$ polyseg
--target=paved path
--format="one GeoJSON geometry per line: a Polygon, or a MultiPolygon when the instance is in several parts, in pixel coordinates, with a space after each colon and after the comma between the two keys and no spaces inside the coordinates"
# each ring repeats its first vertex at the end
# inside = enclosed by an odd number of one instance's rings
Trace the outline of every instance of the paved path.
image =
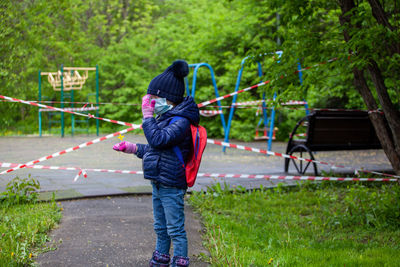
{"type": "MultiPolygon", "coordinates": [[[[60,227],[54,230],[51,237],[52,241],[49,245],[58,249],[39,255],[37,261],[41,267],[58,267],[116,266],[120,267],[129,266],[147,266],[155,245],[155,234],[152,229],[153,217],[152,219],[151,197],[147,196],[134,197],[130,196],[110,197],[67,201],[63,201],[64,213],[60,227]]],[[[191,261],[191,266],[198,267],[208,266],[208,264],[199,260],[197,255],[209,253],[202,246],[200,222],[189,206],[186,206],[186,226],[189,246],[188,250],[191,261]]]]}
{"type": "MultiPolygon", "coordinates": [[[[108,195],[118,195],[130,193],[150,193],[150,182],[145,180],[142,175],[88,172],[88,179],[80,178],[75,184],[73,180],[78,171],[43,170],[33,169],[20,169],[0,177],[0,190],[4,190],[7,183],[16,176],[26,177],[30,174],[40,181],[42,192],[49,192],[47,198],[52,192],[57,192],[57,198],[67,198],[108,195]]],[[[257,153],[229,148],[224,155],[220,146],[208,144],[203,156],[200,172],[213,173],[258,174],[276,174],[283,175],[283,158],[272,156],[267,156],[257,153]]],[[[40,163],[40,165],[127,170],[134,170],[138,171],[142,169],[141,162],[136,156],[113,151],[112,146],[120,140],[113,138],[40,163]]],[[[60,137],[0,137],[0,162],[19,163],[25,163],[95,139],[95,136],[60,137]]],[[[317,159],[344,165],[350,168],[336,170],[324,165],[320,166],[324,171],[340,171],[351,172],[352,168],[361,168],[387,171],[391,167],[382,150],[320,152],[315,155],[317,159]]],[[[278,181],[230,178],[226,180],[231,186],[240,185],[250,188],[259,187],[260,183],[266,186],[274,186],[278,181]]],[[[225,180],[221,178],[208,178],[199,177],[195,185],[191,190],[200,190],[218,182],[222,184],[225,180]]],[[[143,135],[125,134],[126,141],[146,143],[143,135]]],[[[273,143],[272,151],[285,152],[286,143],[273,143]]],[[[244,144],[251,147],[266,148],[266,143],[262,141],[244,144]]],[[[292,169],[289,174],[296,174],[292,169]]]]}

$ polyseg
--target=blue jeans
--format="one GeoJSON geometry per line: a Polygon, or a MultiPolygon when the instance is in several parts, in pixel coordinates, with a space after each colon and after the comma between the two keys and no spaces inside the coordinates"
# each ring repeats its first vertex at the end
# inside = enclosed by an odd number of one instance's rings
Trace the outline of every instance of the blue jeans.
{"type": "Polygon", "coordinates": [[[153,204],[154,225],[154,229],[157,236],[156,246],[156,250],[163,254],[169,254],[170,246],[172,239],[173,245],[174,256],[180,256],[187,257],[188,250],[188,246],[186,232],[184,226],[185,219],[184,210],[184,196],[187,190],[165,186],[159,183],[152,182],[153,190],[152,196],[153,204]]]}

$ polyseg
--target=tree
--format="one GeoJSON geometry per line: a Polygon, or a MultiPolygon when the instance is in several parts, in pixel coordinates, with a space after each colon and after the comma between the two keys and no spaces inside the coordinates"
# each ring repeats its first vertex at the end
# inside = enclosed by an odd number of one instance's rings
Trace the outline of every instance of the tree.
{"type": "Polygon", "coordinates": [[[349,88],[356,90],[362,98],[364,105],[369,111],[370,117],[383,148],[396,173],[400,175],[400,119],[398,98],[400,89],[399,83],[400,77],[400,7],[398,1],[384,1],[372,0],[364,1],[344,0],[332,1],[315,0],[311,1],[266,1],[265,5],[279,13],[281,19],[278,24],[282,25],[276,34],[283,40],[282,45],[275,48],[285,50],[281,68],[288,72],[293,63],[299,60],[305,65],[311,65],[335,57],[341,59],[325,67],[317,68],[313,71],[305,72],[304,90],[319,90],[314,87],[318,86],[329,92],[341,92],[345,97],[350,92],[349,88]],[[334,80],[345,85],[341,90],[339,86],[327,87],[326,82],[330,83],[334,80]]]}
{"type": "MultiPolygon", "coordinates": [[[[371,112],[370,117],[382,146],[396,173],[400,174],[400,115],[389,95],[388,89],[385,83],[385,77],[381,69],[385,67],[383,61],[380,66],[378,63],[380,57],[394,56],[398,59],[400,55],[400,41],[398,37],[400,30],[398,22],[392,20],[400,15],[399,10],[385,11],[379,0],[368,0],[371,9],[370,10],[378,25],[374,28],[385,38],[379,47],[375,50],[370,51],[362,49],[356,40],[354,41],[360,33],[368,33],[371,29],[366,29],[359,17],[364,8],[355,5],[354,0],[340,0],[339,2],[342,13],[340,17],[340,22],[343,27],[343,32],[345,41],[350,44],[349,53],[354,53],[363,60],[362,64],[353,67],[354,80],[355,86],[362,97],[367,107],[371,111],[376,111],[381,106],[382,112],[371,112]],[[378,102],[374,97],[369,85],[366,80],[366,71],[368,71],[376,91],[378,102]],[[390,38],[392,34],[398,35],[390,38]],[[385,127],[387,122],[389,128],[385,127]],[[392,25],[393,21],[396,25],[392,25]],[[376,54],[375,57],[372,53],[376,54]]],[[[398,72],[399,63],[394,67],[398,71],[392,75],[399,79],[398,72]]],[[[395,1],[392,8],[397,6],[395,1]]]]}

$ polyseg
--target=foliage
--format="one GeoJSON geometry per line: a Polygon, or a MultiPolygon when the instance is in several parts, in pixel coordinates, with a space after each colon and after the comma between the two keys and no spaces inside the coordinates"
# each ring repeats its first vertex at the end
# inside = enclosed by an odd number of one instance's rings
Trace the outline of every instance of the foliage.
{"type": "Polygon", "coordinates": [[[45,251],[42,247],[49,239],[47,233],[58,224],[61,218],[60,208],[53,199],[50,203],[34,203],[17,204],[10,206],[5,205],[5,203],[0,203],[0,266],[35,266],[34,259],[39,253],[45,251]]]}
{"type": "Polygon", "coordinates": [[[40,189],[40,183],[29,175],[29,178],[22,178],[16,177],[8,183],[5,191],[0,194],[0,203],[5,206],[9,206],[28,203],[34,203],[37,201],[38,193],[37,191],[40,189]]]}
{"type": "MultiPolygon", "coordinates": [[[[338,17],[341,11],[336,2],[328,1],[283,1],[226,0],[222,1],[200,0],[195,2],[187,0],[172,1],[146,0],[130,2],[119,0],[97,1],[68,0],[58,1],[2,1],[0,28],[0,60],[0,93],[24,99],[37,99],[38,70],[49,71],[56,70],[60,65],[91,66],[98,64],[100,68],[100,102],[129,103],[138,105],[101,105],[100,116],[130,122],[137,122],[141,120],[140,102],[151,79],[165,69],[174,59],[182,58],[191,63],[206,62],[213,67],[220,96],[234,91],[242,60],[247,57],[239,90],[264,80],[272,80],[271,84],[236,96],[238,102],[261,99],[264,93],[267,100],[277,93],[278,101],[307,99],[311,108],[366,108],[355,89],[352,82],[351,66],[366,63],[362,57],[354,56],[348,61],[348,48],[363,49],[374,55],[380,65],[386,67],[384,73],[391,98],[396,99],[400,96],[396,73],[400,73],[397,53],[390,58],[381,51],[374,53],[374,44],[386,38],[395,41],[399,34],[389,32],[375,23],[365,1],[360,1],[360,21],[368,26],[358,33],[353,43],[345,44],[338,17]],[[302,72],[303,82],[301,86],[298,74],[293,74],[299,62],[303,68],[335,57],[339,60],[302,72]],[[262,77],[258,76],[256,61],[262,64],[262,77]],[[278,50],[283,50],[282,58],[273,57],[273,53],[278,50]],[[286,78],[279,79],[284,73],[286,78]]],[[[3,102],[0,106],[0,135],[12,132],[33,133],[37,131],[37,108],[15,103],[3,102]]],[[[255,115],[256,109],[236,109],[230,137],[250,141],[260,117],[255,115]]],[[[298,112],[282,107],[277,112],[278,139],[285,140],[297,120],[304,116],[304,111],[298,112]]],[[[195,98],[198,103],[215,97],[208,69],[202,67],[198,72],[195,98]]],[[[202,119],[210,137],[223,137],[220,116],[202,119]]],[[[75,101],[87,101],[86,95],[94,92],[94,80],[92,74],[81,92],[76,92],[75,101]]],[[[43,79],[43,94],[49,99],[60,99],[43,79]]],[[[388,1],[385,7],[389,13],[394,10],[393,1],[388,1]]],[[[225,106],[230,106],[232,97],[220,102],[225,106]]],[[[192,88],[193,70],[188,77],[189,88],[192,88]]],[[[101,123],[104,131],[113,130],[112,126],[101,123]]],[[[223,109],[227,120],[230,109],[223,109]]],[[[393,17],[391,23],[399,22],[393,17]]]]}
{"type": "Polygon", "coordinates": [[[273,266],[349,266],[397,266],[400,262],[399,254],[400,228],[400,216],[399,209],[400,191],[399,187],[385,184],[357,183],[353,184],[333,182],[313,183],[307,182],[291,188],[280,185],[273,189],[267,189],[262,187],[258,190],[248,191],[241,187],[236,188],[222,187],[218,184],[208,189],[207,193],[193,193],[189,201],[202,216],[206,229],[204,240],[211,253],[211,262],[213,266],[265,266],[269,264],[273,266]]]}

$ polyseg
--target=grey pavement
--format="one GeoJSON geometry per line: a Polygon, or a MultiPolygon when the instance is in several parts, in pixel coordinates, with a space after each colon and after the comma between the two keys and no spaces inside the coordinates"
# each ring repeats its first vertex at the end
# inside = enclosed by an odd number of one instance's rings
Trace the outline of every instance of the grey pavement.
{"type": "MultiPolygon", "coordinates": [[[[0,190],[4,190],[6,184],[16,176],[23,177],[30,175],[39,180],[41,184],[42,198],[48,198],[54,191],[58,199],[107,195],[120,195],[136,193],[150,193],[151,187],[148,180],[143,179],[143,175],[111,173],[87,172],[88,178],[80,177],[76,182],[72,181],[79,171],[52,170],[42,169],[20,169],[0,176],[0,190]]],[[[199,172],[207,173],[240,174],[295,175],[294,167],[290,169],[288,174],[283,173],[284,158],[230,148],[223,154],[221,146],[208,144],[205,150],[199,172]]],[[[116,137],[39,163],[39,165],[71,167],[78,167],[84,169],[108,169],[142,171],[141,161],[136,156],[113,151],[111,146],[120,141],[116,137]]],[[[25,163],[92,140],[98,137],[85,135],[72,137],[0,137],[0,162],[15,163],[25,163]]],[[[382,150],[364,150],[360,151],[348,151],[320,152],[315,155],[316,159],[347,166],[343,169],[337,169],[324,165],[319,165],[320,169],[325,171],[351,173],[356,168],[362,168],[370,170],[387,171],[391,170],[390,164],[382,150]]],[[[232,186],[242,185],[247,188],[254,188],[262,185],[267,187],[276,185],[280,181],[274,180],[239,178],[213,178],[198,177],[195,186],[188,191],[206,190],[212,184],[225,182],[232,186]]],[[[126,134],[124,140],[141,143],[146,143],[144,135],[126,134]]],[[[232,141],[236,143],[252,147],[266,149],[266,141],[244,143],[232,141]]],[[[285,152],[286,143],[274,142],[271,150],[279,153],[285,152]]],[[[311,168],[309,174],[313,174],[311,168]]],[[[294,183],[287,180],[289,184],[294,183]]]]}
{"type": "MultiPolygon", "coordinates": [[[[155,234],[152,228],[153,221],[152,217],[151,196],[123,196],[117,197],[94,198],[68,201],[63,201],[64,214],[59,228],[55,229],[51,235],[51,241],[48,246],[57,249],[39,255],[36,261],[40,266],[47,267],[69,266],[73,267],[100,266],[147,266],[155,245],[155,234]]],[[[192,211],[190,206],[185,206],[185,212],[186,216],[185,225],[188,237],[188,252],[191,262],[191,266],[198,267],[209,266],[206,262],[202,261],[199,255],[208,255],[208,251],[202,247],[201,231],[202,227],[198,218],[192,211]]]]}
{"type": "MultiPolygon", "coordinates": [[[[63,218],[58,228],[52,232],[52,242],[48,245],[58,249],[39,255],[37,261],[40,266],[146,266],[153,250],[155,239],[152,227],[151,185],[140,175],[114,173],[88,172],[88,178],[81,177],[75,183],[73,180],[78,171],[38,169],[21,169],[0,176],[0,191],[4,190],[7,183],[17,176],[24,178],[30,175],[41,182],[41,198],[48,199],[54,191],[58,200],[63,200],[63,218]]],[[[200,172],[219,174],[247,174],[293,175],[298,174],[291,168],[288,174],[283,173],[284,158],[264,155],[257,153],[229,148],[224,154],[220,146],[208,144],[203,156],[200,172]]],[[[141,171],[141,160],[135,156],[113,151],[112,146],[120,140],[114,138],[38,163],[47,166],[78,167],[84,169],[108,169],[141,171]]],[[[61,137],[0,137],[0,163],[25,163],[95,139],[96,136],[61,137]]],[[[316,159],[346,166],[346,169],[337,169],[324,165],[318,167],[325,171],[351,173],[356,167],[370,170],[387,171],[392,170],[383,150],[358,151],[319,152],[315,155],[316,159]]],[[[209,254],[202,244],[202,224],[189,205],[185,206],[186,219],[185,223],[189,241],[189,255],[192,261],[192,266],[208,266],[197,256],[209,254]]],[[[216,183],[227,183],[230,187],[241,186],[249,189],[259,187],[262,183],[263,187],[273,187],[282,180],[273,180],[240,178],[210,178],[198,177],[195,186],[188,192],[203,190],[216,183]]],[[[145,143],[144,135],[126,134],[124,140],[132,142],[145,143]]],[[[242,143],[232,142],[252,147],[266,149],[265,141],[242,143]]],[[[286,147],[285,143],[274,142],[272,151],[283,153],[286,147]]],[[[292,181],[285,181],[288,185],[296,183],[292,181]]]]}

